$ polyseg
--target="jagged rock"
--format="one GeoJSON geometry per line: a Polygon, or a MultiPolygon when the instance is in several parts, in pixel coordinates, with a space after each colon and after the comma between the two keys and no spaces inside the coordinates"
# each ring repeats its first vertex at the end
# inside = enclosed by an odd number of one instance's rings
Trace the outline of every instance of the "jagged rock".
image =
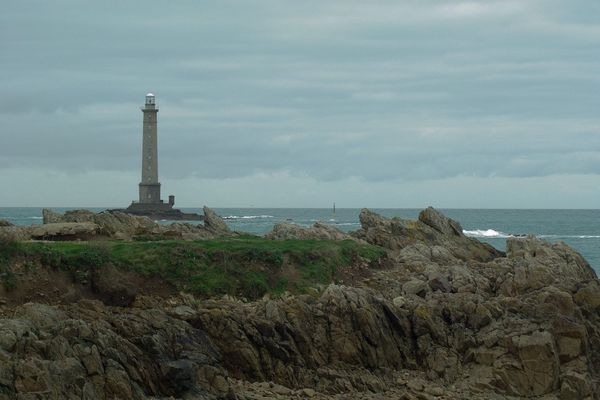
{"type": "Polygon", "coordinates": [[[31,239],[31,235],[28,229],[24,227],[16,226],[0,226],[0,241],[8,242],[17,241],[23,241],[31,239]]]}
{"type": "Polygon", "coordinates": [[[381,246],[401,253],[403,259],[409,262],[419,261],[424,262],[435,262],[445,264],[458,260],[465,261],[477,261],[486,262],[505,255],[489,245],[463,235],[461,225],[432,208],[429,208],[421,212],[417,221],[404,220],[397,217],[387,219],[367,209],[361,210],[359,217],[361,224],[361,229],[351,234],[355,237],[364,240],[369,243],[381,246]]]}
{"type": "Polygon", "coordinates": [[[219,236],[227,236],[233,234],[229,228],[222,218],[217,215],[213,210],[205,206],[203,207],[204,217],[204,227],[209,231],[219,236]]]}
{"type": "Polygon", "coordinates": [[[108,211],[97,213],[87,210],[74,210],[68,211],[63,215],[44,209],[43,212],[44,224],[71,223],[81,223],[94,224],[96,227],[95,234],[107,237],[130,238],[136,235],[143,235],[158,234],[160,231],[160,226],[146,217],[136,216],[117,211],[108,211]]]}
{"type": "MultiPolygon", "coordinates": [[[[238,398],[259,399],[310,398],[321,399],[430,399],[435,398],[484,400],[490,398],[595,399],[600,394],[600,284],[593,270],[578,253],[564,244],[551,244],[533,237],[509,239],[505,255],[462,235],[459,226],[431,208],[417,221],[384,218],[365,209],[361,214],[362,227],[354,236],[389,248],[389,265],[371,267],[370,275],[354,287],[333,284],[308,290],[308,294],[270,296],[254,301],[241,301],[229,296],[199,300],[190,295],[143,301],[141,294],[129,307],[108,307],[95,300],[53,307],[28,303],[8,312],[0,305],[0,312],[10,316],[0,320],[0,396],[29,398],[46,389],[60,398],[169,398],[238,398]]],[[[128,282],[128,276],[106,274],[105,288],[93,294],[109,293],[113,282],[128,282]]],[[[195,233],[195,227],[183,224],[172,230],[175,238],[179,232],[195,233]]]]}
{"type": "Polygon", "coordinates": [[[0,219],[0,228],[5,227],[12,227],[15,225],[10,222],[6,220],[2,219],[0,219]]]}
{"type": "Polygon", "coordinates": [[[558,389],[559,379],[559,362],[552,335],[548,332],[539,332],[534,332],[530,335],[523,335],[512,338],[512,344],[514,348],[522,367],[517,370],[508,367],[498,375],[505,376],[505,383],[510,384],[515,395],[538,396],[548,393],[554,390],[558,389]]]}
{"type": "Polygon", "coordinates": [[[418,219],[425,224],[446,235],[464,236],[462,227],[458,222],[448,218],[432,207],[428,207],[427,209],[423,210],[419,213],[418,219]]]}
{"type": "MultiPolygon", "coordinates": [[[[187,223],[174,223],[170,225],[161,225],[144,216],[137,216],[114,210],[95,213],[88,210],[74,210],[68,211],[63,215],[55,213],[47,209],[43,209],[44,226],[31,228],[32,235],[36,240],[41,238],[56,240],[60,237],[66,239],[77,239],[88,240],[98,238],[109,238],[121,240],[130,240],[135,237],[142,236],[154,236],[188,240],[195,240],[208,239],[220,236],[229,236],[233,234],[222,219],[211,210],[205,206],[205,218],[204,225],[194,225],[187,223]],[[69,228],[75,232],[68,233],[69,228]],[[92,223],[95,228],[91,229],[92,223]]],[[[15,234],[10,232],[11,238],[15,234]]],[[[0,230],[0,238],[3,234],[0,230]]],[[[8,236],[9,232],[4,233],[8,236]]]]}
{"type": "Polygon", "coordinates": [[[586,282],[596,279],[596,274],[583,257],[563,242],[552,244],[531,236],[524,238],[507,238],[507,258],[513,260],[517,263],[515,278],[515,288],[519,290],[543,287],[554,282],[558,279],[562,280],[561,285],[571,283],[570,289],[575,289],[575,282],[586,282]]]}
{"type": "Polygon", "coordinates": [[[264,236],[268,239],[277,240],[301,239],[302,240],[343,240],[352,239],[352,237],[344,233],[332,226],[317,221],[312,227],[308,228],[292,223],[283,222],[275,225],[270,233],[264,236]]]}
{"type": "Polygon", "coordinates": [[[0,395],[9,398],[33,398],[42,393],[53,393],[52,398],[123,399],[145,399],[150,397],[205,398],[225,398],[230,390],[226,371],[218,365],[219,353],[204,332],[166,314],[160,309],[145,310],[107,307],[98,302],[85,301],[62,309],[39,304],[26,304],[16,309],[14,317],[0,320],[0,332],[11,333],[16,339],[14,345],[1,353],[0,376],[3,391],[0,395]],[[208,371],[210,371],[210,381],[203,381],[208,371]]]}
{"type": "MultiPolygon", "coordinates": [[[[42,210],[43,224],[55,223],[64,222],[68,222],[63,220],[63,215],[56,213],[49,209],[45,208],[42,210]]],[[[68,221],[71,222],[75,222],[73,221],[68,221]]],[[[84,222],[88,222],[90,221],[86,221],[84,222]]]]}
{"type": "Polygon", "coordinates": [[[203,225],[195,225],[188,223],[174,223],[163,228],[162,235],[166,237],[173,238],[177,238],[185,240],[195,240],[210,239],[215,237],[215,234],[205,229],[203,225]]]}
{"type": "Polygon", "coordinates": [[[223,356],[223,362],[233,376],[242,379],[272,380],[287,387],[311,387],[317,378],[323,390],[345,390],[346,385],[381,391],[386,385],[386,381],[367,371],[379,368],[400,368],[405,365],[407,359],[414,359],[411,348],[410,323],[405,310],[397,308],[392,302],[375,297],[367,291],[343,286],[330,285],[315,302],[308,296],[274,300],[264,300],[264,306],[243,303],[207,301],[198,312],[197,320],[191,321],[194,326],[203,327],[219,348],[223,356]],[[344,379],[335,379],[335,375],[349,377],[345,371],[348,365],[357,371],[351,382],[345,383],[344,379]],[[274,308],[276,304],[278,318],[267,318],[266,311],[274,308]]]}
{"type": "Polygon", "coordinates": [[[64,222],[60,223],[51,223],[40,225],[32,225],[29,229],[30,236],[34,239],[41,240],[89,240],[94,238],[98,234],[99,228],[97,224],[89,222],[64,222]]]}

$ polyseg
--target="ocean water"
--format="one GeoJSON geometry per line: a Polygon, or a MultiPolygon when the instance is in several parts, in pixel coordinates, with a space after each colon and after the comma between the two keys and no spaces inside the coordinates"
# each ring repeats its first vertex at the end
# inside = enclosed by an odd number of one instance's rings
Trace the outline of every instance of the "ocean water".
{"type": "MultiPolygon", "coordinates": [[[[600,210],[535,210],[513,209],[440,209],[444,214],[460,222],[466,234],[488,243],[501,250],[505,249],[506,238],[514,235],[533,234],[551,242],[564,241],[582,254],[600,275],[600,210]]],[[[320,221],[334,225],[344,231],[351,231],[360,228],[358,218],[360,209],[337,209],[334,217],[332,209],[266,208],[215,208],[216,212],[223,217],[232,229],[257,234],[267,233],[278,222],[287,221],[308,226],[320,221]]],[[[41,208],[0,208],[0,217],[18,225],[42,224],[41,208]]],[[[387,217],[397,216],[412,219],[417,218],[420,209],[371,209],[387,217]]],[[[182,207],[182,211],[202,213],[202,209],[182,207]]],[[[74,208],[52,208],[58,213],[74,208]]],[[[89,208],[93,211],[98,212],[104,208],[89,208]]],[[[171,221],[158,221],[163,224],[171,221]]]]}

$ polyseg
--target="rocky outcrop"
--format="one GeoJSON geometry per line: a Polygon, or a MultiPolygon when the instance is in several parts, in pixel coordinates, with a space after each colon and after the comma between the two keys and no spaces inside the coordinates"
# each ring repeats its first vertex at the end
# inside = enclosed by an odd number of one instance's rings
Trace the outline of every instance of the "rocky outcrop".
{"type": "Polygon", "coordinates": [[[34,225],[27,229],[31,238],[37,240],[93,240],[99,232],[99,227],[97,224],[90,222],[63,222],[59,223],[52,223],[40,225],[34,225]]]}
{"type": "MultiPolygon", "coordinates": [[[[43,218],[44,224],[40,226],[24,227],[18,228],[23,231],[22,238],[28,236],[34,239],[59,240],[90,240],[104,238],[123,240],[129,240],[133,238],[142,236],[165,237],[173,239],[194,240],[206,239],[234,235],[223,220],[208,207],[204,207],[204,224],[195,225],[187,223],[175,223],[168,225],[161,225],[144,216],[137,216],[114,210],[97,213],[87,210],[74,210],[68,211],[63,214],[59,214],[47,209],[43,209],[43,218]]],[[[8,230],[4,235],[9,236],[8,230]]],[[[0,230],[0,237],[4,234],[0,230]]]]}
{"type": "Polygon", "coordinates": [[[213,210],[205,206],[203,207],[204,217],[204,228],[210,232],[218,236],[228,236],[232,234],[231,230],[229,228],[223,219],[216,214],[213,210]]]}
{"type": "Polygon", "coordinates": [[[2,390],[0,397],[13,398],[37,398],[76,399],[146,399],[154,396],[183,398],[225,398],[230,391],[226,372],[219,364],[219,353],[204,332],[158,309],[114,308],[110,309],[95,301],[84,301],[70,306],[58,308],[40,304],[29,303],[17,308],[12,317],[0,320],[0,383],[2,390]]]}
{"type": "Polygon", "coordinates": [[[15,225],[10,222],[6,220],[2,219],[0,219],[0,227],[10,227],[15,225]]]}
{"type": "Polygon", "coordinates": [[[453,386],[469,392],[492,392],[521,397],[539,396],[553,393],[561,398],[584,398],[597,393],[599,388],[592,383],[599,376],[594,367],[600,355],[600,322],[598,313],[600,289],[594,273],[576,252],[562,244],[552,245],[534,238],[522,238],[511,244],[508,256],[473,268],[459,265],[441,267],[435,264],[382,271],[378,283],[362,289],[331,285],[317,298],[310,296],[296,296],[253,303],[225,302],[204,302],[190,322],[208,332],[222,352],[223,364],[235,378],[255,381],[272,381],[290,388],[312,387],[323,393],[340,392],[345,390],[382,392],[397,383],[397,376],[384,371],[421,371],[431,382],[453,386]],[[524,286],[519,277],[523,254],[536,253],[539,269],[536,273],[540,286],[524,286]]]}
{"type": "Polygon", "coordinates": [[[426,209],[421,211],[419,214],[418,220],[429,226],[437,231],[446,235],[455,236],[461,237],[464,236],[462,227],[458,222],[451,219],[445,216],[438,211],[431,207],[429,207],[426,209]]]}
{"type": "Polygon", "coordinates": [[[42,214],[43,224],[47,224],[54,223],[63,222],[63,215],[60,214],[52,211],[52,210],[45,208],[42,210],[42,214]]]}
{"type": "Polygon", "coordinates": [[[267,239],[278,240],[300,239],[301,240],[343,240],[352,239],[354,238],[330,225],[325,224],[317,221],[312,227],[307,228],[296,224],[284,222],[276,224],[271,231],[265,236],[267,239]]]}
{"type": "Polygon", "coordinates": [[[406,220],[396,217],[387,219],[367,209],[361,210],[359,217],[361,224],[361,229],[351,234],[355,237],[364,240],[369,243],[381,246],[399,253],[406,262],[436,262],[442,264],[468,260],[484,262],[490,261],[505,254],[487,244],[465,236],[459,223],[450,219],[431,207],[420,213],[417,221],[406,220]]]}
{"type": "Polygon", "coordinates": [[[91,223],[97,226],[97,234],[105,237],[124,238],[130,238],[137,235],[147,235],[160,233],[160,226],[150,219],[146,217],[130,215],[117,211],[108,211],[97,213],[87,210],[75,210],[67,211],[64,215],[58,214],[48,210],[43,211],[44,224],[61,223],[91,223]]]}
{"type": "Polygon", "coordinates": [[[92,277],[94,290],[111,306],[88,300],[56,307],[28,304],[0,313],[11,316],[0,321],[0,393],[13,397],[52,393],[57,398],[145,398],[152,397],[198,398],[433,399],[543,398],[548,399],[600,399],[600,283],[588,263],[575,251],[563,243],[552,244],[533,237],[508,239],[506,255],[463,235],[458,223],[429,208],[415,221],[383,218],[367,210],[360,213],[362,227],[354,236],[390,249],[389,263],[369,266],[372,272],[352,286],[336,284],[308,289],[307,294],[268,296],[250,302],[229,297],[200,300],[185,294],[166,299],[149,298],[132,293],[130,287],[111,284],[128,279],[109,268],[92,277]]]}
{"type": "Polygon", "coordinates": [[[22,228],[24,227],[12,226],[0,226],[0,241],[9,242],[30,240],[31,236],[27,229],[22,228]]]}

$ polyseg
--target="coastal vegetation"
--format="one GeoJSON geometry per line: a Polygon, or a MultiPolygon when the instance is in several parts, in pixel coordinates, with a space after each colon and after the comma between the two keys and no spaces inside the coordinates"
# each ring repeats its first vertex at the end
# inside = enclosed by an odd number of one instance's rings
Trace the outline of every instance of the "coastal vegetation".
{"type": "Polygon", "coordinates": [[[158,278],[170,284],[173,288],[204,297],[226,294],[250,298],[256,298],[267,293],[277,295],[287,291],[294,293],[305,293],[311,286],[338,282],[343,279],[343,270],[358,263],[374,263],[386,253],[381,247],[350,241],[295,240],[277,241],[251,236],[243,236],[199,241],[157,240],[82,242],[0,242],[0,261],[3,284],[6,290],[14,289],[18,284],[15,275],[15,266],[28,265],[28,269],[40,267],[67,272],[76,283],[87,283],[94,271],[101,273],[103,268],[114,268],[121,272],[135,274],[145,278],[158,278]]]}

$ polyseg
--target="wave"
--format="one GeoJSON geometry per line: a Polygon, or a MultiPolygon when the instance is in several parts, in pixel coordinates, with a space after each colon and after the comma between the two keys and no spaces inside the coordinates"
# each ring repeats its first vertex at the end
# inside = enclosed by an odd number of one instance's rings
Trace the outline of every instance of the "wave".
{"type": "Polygon", "coordinates": [[[568,238],[589,239],[596,239],[600,238],[600,235],[537,235],[537,237],[542,238],[552,239],[557,238],[555,239],[568,238]]]}
{"type": "Polygon", "coordinates": [[[467,236],[473,237],[488,238],[510,238],[515,236],[510,234],[509,234],[498,231],[492,229],[489,229],[485,230],[463,230],[463,233],[467,236]]]}
{"type": "Polygon", "coordinates": [[[249,215],[243,216],[229,215],[231,216],[227,216],[221,217],[226,220],[243,219],[259,219],[274,218],[274,216],[270,215],[249,215]]]}
{"type": "MultiPolygon", "coordinates": [[[[466,236],[478,238],[505,238],[522,237],[526,235],[509,234],[498,231],[491,229],[485,230],[463,230],[463,232],[466,236]]],[[[536,237],[543,239],[599,239],[600,235],[568,235],[546,234],[537,234],[536,237]]]]}
{"type": "Polygon", "coordinates": [[[40,220],[44,218],[40,216],[30,216],[26,217],[14,216],[1,216],[0,219],[15,220],[29,219],[40,220]]]}

